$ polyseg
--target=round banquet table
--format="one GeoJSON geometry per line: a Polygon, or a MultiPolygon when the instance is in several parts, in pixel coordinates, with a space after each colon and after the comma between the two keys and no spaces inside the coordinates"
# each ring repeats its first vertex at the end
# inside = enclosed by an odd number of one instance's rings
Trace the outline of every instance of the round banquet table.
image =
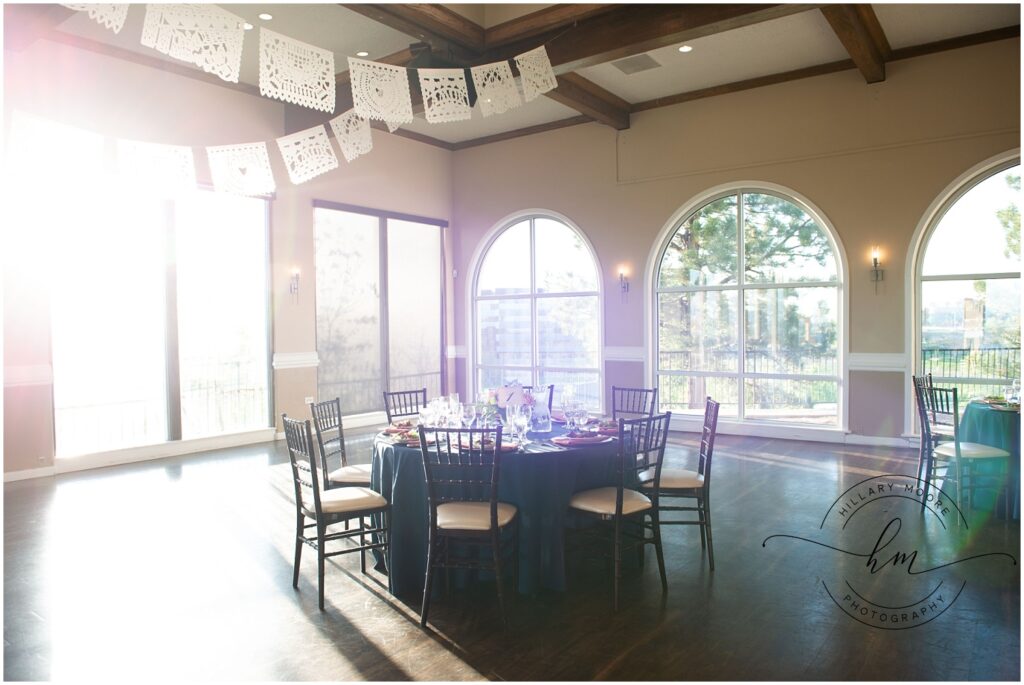
{"type": "MultiPolygon", "coordinates": [[[[503,452],[499,484],[499,500],[517,506],[519,519],[519,592],[527,594],[546,589],[565,590],[564,528],[572,523],[567,507],[572,495],[580,490],[616,484],[615,460],[618,456],[618,438],[603,443],[550,451],[538,451],[541,447],[528,447],[526,452],[503,452]]],[[[420,448],[394,444],[383,433],[375,438],[372,464],[371,487],[391,502],[391,535],[386,566],[392,595],[413,597],[422,594],[425,574],[428,536],[428,512],[427,491],[420,448]]],[[[563,427],[555,425],[551,433],[529,433],[528,437],[535,441],[546,440],[566,433],[563,427]]]]}
{"type": "MultiPolygon", "coordinates": [[[[986,403],[976,401],[968,403],[959,426],[960,439],[964,442],[972,442],[1002,448],[1010,453],[1009,470],[1010,496],[1014,518],[1019,517],[1020,434],[1020,412],[997,409],[986,403]]],[[[991,495],[984,491],[980,491],[976,500],[983,506],[991,506],[991,495]]],[[[976,468],[980,470],[997,466],[994,464],[979,464],[976,468]]]]}

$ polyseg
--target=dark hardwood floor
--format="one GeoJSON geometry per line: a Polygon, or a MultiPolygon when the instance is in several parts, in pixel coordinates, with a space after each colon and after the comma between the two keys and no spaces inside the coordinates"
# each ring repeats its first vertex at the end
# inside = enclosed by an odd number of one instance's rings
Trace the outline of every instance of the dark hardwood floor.
{"type": "MultiPolygon", "coordinates": [[[[665,527],[669,590],[663,599],[652,550],[643,569],[627,572],[623,584],[623,610],[613,615],[609,569],[572,559],[569,591],[517,598],[510,608],[510,631],[501,632],[493,584],[478,583],[434,602],[428,631],[418,628],[418,597],[391,598],[380,574],[360,575],[354,554],[327,562],[326,612],[317,611],[315,557],[305,553],[298,592],[291,588],[293,501],[284,444],[266,444],[4,485],[4,680],[594,680],[1020,680],[1020,566],[994,561],[958,564],[968,584],[948,609],[929,623],[906,630],[885,630],[860,623],[841,612],[822,586],[844,563],[826,548],[790,540],[761,544],[771,534],[813,535],[832,502],[854,483],[883,473],[914,473],[917,454],[908,450],[719,436],[712,485],[716,571],[709,572],[696,527],[665,527]]],[[[975,554],[998,550],[1019,556],[1019,523],[990,519],[979,506],[953,545],[975,554]]],[[[673,435],[672,461],[689,465],[695,435],[673,435]]],[[[369,461],[369,435],[349,437],[357,461],[369,461]]]]}

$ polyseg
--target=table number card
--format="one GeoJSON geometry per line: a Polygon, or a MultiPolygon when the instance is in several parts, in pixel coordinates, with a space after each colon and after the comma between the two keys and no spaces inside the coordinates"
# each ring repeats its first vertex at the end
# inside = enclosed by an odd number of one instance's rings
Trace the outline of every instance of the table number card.
{"type": "Polygon", "coordinates": [[[523,391],[522,386],[518,383],[512,383],[507,385],[500,387],[495,390],[496,401],[499,408],[504,409],[509,405],[513,405],[522,404],[523,398],[523,391]]]}

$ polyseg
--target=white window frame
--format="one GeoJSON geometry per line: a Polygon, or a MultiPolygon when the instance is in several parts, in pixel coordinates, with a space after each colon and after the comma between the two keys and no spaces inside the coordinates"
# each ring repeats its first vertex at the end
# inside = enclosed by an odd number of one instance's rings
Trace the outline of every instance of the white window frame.
{"type": "MultiPolygon", "coordinates": [[[[738,341],[741,349],[745,349],[744,315],[742,292],[752,290],[820,286],[835,287],[837,291],[837,376],[773,374],[744,375],[741,366],[734,372],[686,372],[689,375],[738,378],[740,415],[744,401],[744,380],[751,377],[786,380],[833,380],[837,381],[837,424],[833,426],[818,426],[802,423],[790,423],[758,418],[720,417],[719,432],[734,434],[843,442],[848,431],[848,330],[849,294],[846,286],[848,269],[845,250],[833,224],[817,206],[803,195],[787,187],[764,181],[743,181],[713,187],[693,197],[675,212],[663,226],[648,256],[644,277],[645,299],[645,377],[651,388],[658,383],[657,299],[659,292],[672,291],[676,288],[658,289],[657,282],[662,258],[672,238],[685,220],[708,203],[730,195],[748,193],[768,193],[782,198],[797,205],[811,216],[825,232],[836,261],[837,277],[835,282],[764,283],[748,284],[742,281],[730,286],[702,286],[679,288],[688,292],[720,290],[734,290],[738,291],[737,314],[739,322],[738,341]]],[[[673,415],[672,430],[699,431],[703,416],[673,415]]],[[[744,248],[742,225],[737,225],[740,257],[744,248]]]]}
{"type": "Polygon", "coordinates": [[[475,399],[484,388],[478,387],[477,332],[477,301],[521,298],[530,300],[531,306],[532,367],[518,367],[495,365],[487,368],[507,368],[513,373],[529,372],[532,377],[541,370],[538,358],[537,303],[538,299],[578,296],[598,296],[598,367],[577,368],[543,367],[545,371],[562,372],[597,372],[600,390],[598,411],[604,413],[607,388],[605,388],[604,337],[604,272],[596,251],[586,233],[573,221],[560,213],[548,209],[533,208],[509,214],[492,226],[474,251],[469,263],[471,278],[466,289],[466,319],[468,348],[466,352],[466,386],[469,397],[464,399],[475,399]],[[477,296],[478,282],[483,262],[494,243],[506,230],[524,220],[549,219],[560,222],[575,232],[582,240],[588,251],[596,271],[597,291],[589,291],[548,293],[535,293],[534,228],[531,224],[530,263],[530,291],[522,294],[494,296],[477,296]]]}
{"type": "Polygon", "coordinates": [[[910,324],[905,333],[905,350],[909,350],[909,360],[905,367],[905,379],[904,386],[907,390],[904,405],[904,437],[919,437],[920,431],[916,417],[915,398],[910,390],[912,379],[922,369],[921,352],[921,323],[922,283],[926,281],[973,280],[992,278],[1022,278],[1021,272],[1004,273],[960,274],[952,276],[940,276],[926,277],[920,274],[929,241],[949,209],[976,186],[996,174],[1021,163],[1020,147],[987,158],[961,174],[944,188],[936,197],[922,216],[911,239],[906,262],[905,306],[910,324]]]}

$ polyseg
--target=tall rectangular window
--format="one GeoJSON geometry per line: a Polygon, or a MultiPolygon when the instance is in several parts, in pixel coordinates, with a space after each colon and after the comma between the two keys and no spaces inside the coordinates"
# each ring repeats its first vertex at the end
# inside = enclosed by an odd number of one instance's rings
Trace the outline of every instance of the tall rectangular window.
{"type": "Polygon", "coordinates": [[[442,261],[440,227],[416,222],[387,219],[388,307],[388,358],[390,387],[395,390],[427,387],[428,397],[438,396],[441,392],[441,333],[440,324],[442,320],[441,269],[442,261]]]}
{"type": "Polygon", "coordinates": [[[189,438],[267,428],[269,407],[267,273],[266,202],[260,199],[197,191],[178,201],[175,214],[178,353],[182,438],[189,438]]]}
{"type": "Polygon", "coordinates": [[[319,400],[340,397],[345,415],[383,410],[382,391],[425,388],[432,397],[441,393],[443,227],[445,222],[405,217],[318,201],[315,211],[316,309],[319,400]]]}
{"type": "Polygon", "coordinates": [[[7,162],[15,169],[9,218],[14,230],[36,236],[40,261],[32,267],[45,272],[49,290],[56,454],[60,458],[177,440],[270,427],[268,331],[267,200],[196,190],[166,196],[160,189],[128,188],[105,159],[102,136],[18,113],[12,125],[14,145],[7,162]]]}
{"type": "Polygon", "coordinates": [[[63,457],[158,443],[168,439],[165,251],[167,232],[161,205],[130,197],[106,204],[101,197],[82,197],[75,204],[77,218],[60,217],[57,206],[53,217],[62,238],[52,253],[50,303],[56,456],[63,457]]]}

